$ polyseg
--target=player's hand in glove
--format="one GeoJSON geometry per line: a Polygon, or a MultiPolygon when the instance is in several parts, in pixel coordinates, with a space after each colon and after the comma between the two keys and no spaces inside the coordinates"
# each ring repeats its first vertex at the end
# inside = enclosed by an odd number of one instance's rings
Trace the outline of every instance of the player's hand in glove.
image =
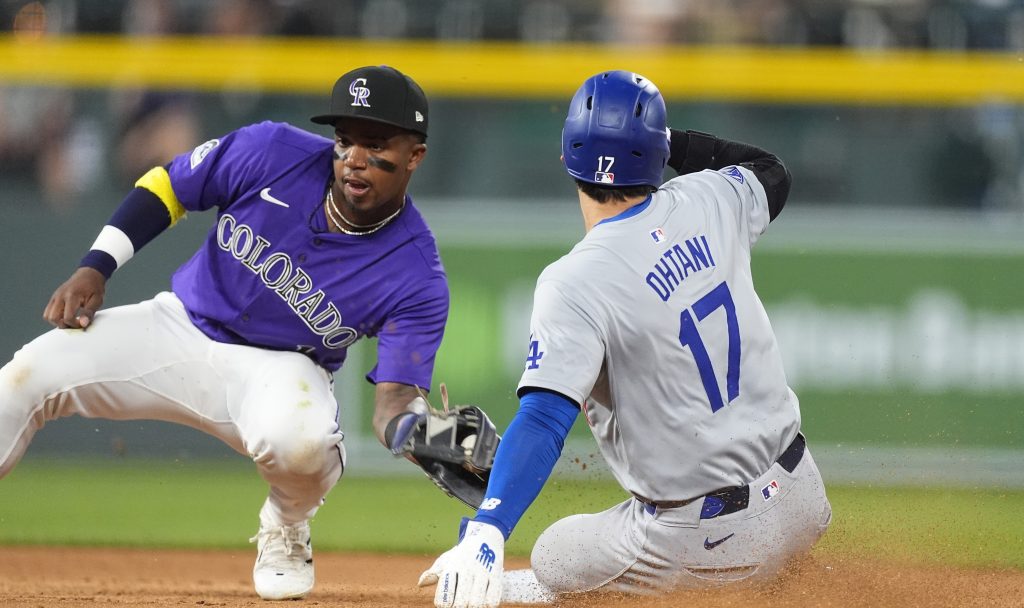
{"type": "Polygon", "coordinates": [[[88,267],[81,267],[74,272],[71,277],[55,290],[44,311],[43,317],[54,326],[61,328],[85,329],[91,323],[94,315],[101,306],[104,298],[106,279],[99,271],[88,267]]]}
{"type": "Polygon", "coordinates": [[[478,508],[483,499],[493,461],[500,439],[493,424],[478,406],[466,406],[448,409],[446,391],[442,384],[442,396],[445,402],[445,411],[432,410],[421,397],[415,400],[408,411],[394,417],[388,424],[384,434],[386,443],[394,455],[406,455],[419,464],[427,476],[443,491],[474,509],[478,508]]]}
{"type": "Polygon", "coordinates": [[[457,545],[437,558],[433,565],[420,576],[418,585],[422,587],[436,584],[434,603],[436,608],[493,608],[498,606],[501,600],[503,567],[504,537],[497,527],[486,523],[464,520],[465,531],[457,545]]]}

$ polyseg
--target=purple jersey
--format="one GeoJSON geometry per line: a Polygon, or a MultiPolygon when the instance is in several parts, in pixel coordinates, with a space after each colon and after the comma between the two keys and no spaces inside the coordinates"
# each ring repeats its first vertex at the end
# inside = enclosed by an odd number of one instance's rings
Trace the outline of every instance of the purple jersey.
{"type": "Polygon", "coordinates": [[[340,368],[348,346],[364,335],[378,338],[378,363],[367,377],[373,382],[394,382],[430,388],[435,353],[441,341],[449,304],[447,281],[433,235],[409,197],[397,219],[372,235],[356,236],[328,232],[322,204],[333,170],[333,141],[281,123],[264,122],[238,130],[173,159],[168,170],[175,195],[187,210],[200,211],[218,207],[218,221],[197,253],[174,273],[172,287],[198,328],[214,340],[280,350],[302,350],[331,372],[340,368]]]}

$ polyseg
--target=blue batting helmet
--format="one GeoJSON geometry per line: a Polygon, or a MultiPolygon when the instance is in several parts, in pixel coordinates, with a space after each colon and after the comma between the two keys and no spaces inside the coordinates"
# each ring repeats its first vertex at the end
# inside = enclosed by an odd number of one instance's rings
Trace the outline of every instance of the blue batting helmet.
{"type": "Polygon", "coordinates": [[[623,186],[651,185],[656,188],[662,183],[662,174],[670,155],[665,103],[657,87],[649,80],[632,72],[617,70],[597,74],[584,82],[572,99],[562,133],[562,153],[567,172],[575,178],[598,185],[623,186]]]}

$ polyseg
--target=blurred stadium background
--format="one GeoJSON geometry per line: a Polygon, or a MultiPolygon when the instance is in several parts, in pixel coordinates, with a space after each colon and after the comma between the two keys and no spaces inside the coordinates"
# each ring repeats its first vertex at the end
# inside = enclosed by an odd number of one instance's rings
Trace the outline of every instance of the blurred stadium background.
{"type": "MultiPolygon", "coordinates": [[[[47,329],[40,312],[53,289],[69,274],[133,181],[146,169],[238,126],[269,118],[316,130],[307,117],[322,110],[336,76],[358,65],[390,63],[421,82],[431,101],[429,152],[410,189],[437,234],[451,281],[453,306],[434,381],[446,381],[455,401],[482,404],[503,429],[513,414],[535,276],[583,235],[571,184],[559,164],[559,134],[567,101],[582,78],[605,68],[633,69],[658,83],[668,99],[671,124],[759,144],[783,157],[795,177],[790,203],[754,252],[755,279],[783,346],[790,382],[801,398],[806,431],[827,480],[903,484],[1024,486],[1024,145],[1024,3],[1020,0],[574,0],[55,0],[44,2],[0,0],[0,244],[7,275],[0,290],[0,359],[47,329]]],[[[159,423],[68,419],[45,428],[26,459],[239,458],[198,432],[159,423]]],[[[390,459],[368,432],[371,391],[362,376],[373,364],[373,343],[360,345],[336,380],[353,474],[416,473],[390,459]]],[[[214,219],[197,213],[143,251],[110,283],[107,306],[137,301],[167,288],[169,275],[196,247],[214,219]]],[[[558,471],[564,475],[601,474],[600,460],[585,428],[576,428],[558,471]]]]}

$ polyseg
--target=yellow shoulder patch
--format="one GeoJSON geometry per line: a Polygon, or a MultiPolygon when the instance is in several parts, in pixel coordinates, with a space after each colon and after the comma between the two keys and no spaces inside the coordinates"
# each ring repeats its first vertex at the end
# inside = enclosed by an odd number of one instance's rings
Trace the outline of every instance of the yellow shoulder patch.
{"type": "Polygon", "coordinates": [[[186,215],[186,210],[175,195],[171,184],[169,175],[164,167],[159,166],[153,168],[136,181],[135,186],[147,189],[159,198],[169,211],[172,226],[186,215]]]}

